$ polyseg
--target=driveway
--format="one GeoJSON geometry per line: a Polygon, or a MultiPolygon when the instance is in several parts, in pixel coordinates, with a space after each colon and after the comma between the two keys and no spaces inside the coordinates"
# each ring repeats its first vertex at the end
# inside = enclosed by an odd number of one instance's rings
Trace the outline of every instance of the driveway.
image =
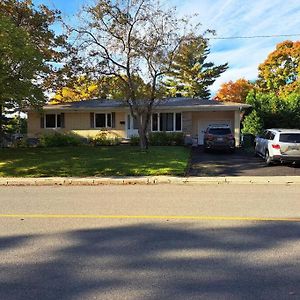
{"type": "Polygon", "coordinates": [[[237,149],[234,154],[219,152],[205,153],[202,147],[199,147],[192,149],[192,154],[190,167],[187,175],[190,176],[293,176],[300,175],[300,166],[286,164],[282,165],[266,166],[262,158],[258,157],[254,157],[253,153],[244,149],[237,149]]]}

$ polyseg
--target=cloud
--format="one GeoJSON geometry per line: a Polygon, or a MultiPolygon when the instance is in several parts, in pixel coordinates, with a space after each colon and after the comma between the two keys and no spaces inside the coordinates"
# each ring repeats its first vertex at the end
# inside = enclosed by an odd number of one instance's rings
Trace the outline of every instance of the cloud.
{"type": "MultiPolygon", "coordinates": [[[[182,15],[198,13],[199,19],[202,24],[204,30],[208,28],[216,30],[218,36],[242,36],[284,34],[291,34],[300,33],[300,0],[288,0],[284,1],[280,0],[254,0],[250,1],[234,0],[190,0],[188,1],[173,1],[182,15]]],[[[210,60],[218,64],[229,62],[230,69],[221,75],[212,87],[212,92],[216,91],[221,83],[242,77],[252,80],[256,78],[258,65],[264,61],[269,53],[275,49],[277,43],[287,39],[283,37],[281,38],[266,38],[226,40],[210,40],[211,51],[210,60]]],[[[293,41],[298,37],[292,37],[293,41]]]]}

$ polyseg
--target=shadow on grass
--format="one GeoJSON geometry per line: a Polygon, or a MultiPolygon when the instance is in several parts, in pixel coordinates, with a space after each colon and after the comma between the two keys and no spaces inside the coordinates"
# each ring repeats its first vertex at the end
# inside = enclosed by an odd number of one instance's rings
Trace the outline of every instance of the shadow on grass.
{"type": "Polygon", "coordinates": [[[107,176],[146,175],[180,175],[184,174],[187,164],[189,154],[187,149],[180,147],[153,147],[146,153],[139,151],[137,147],[116,147],[76,147],[21,149],[6,149],[0,151],[0,176],[31,177],[74,176],[72,177],[89,176],[107,176]]]}
{"type": "MultiPolygon", "coordinates": [[[[96,299],[207,299],[289,299],[292,295],[296,300],[300,294],[300,225],[296,223],[250,223],[246,226],[212,227],[201,227],[197,229],[190,224],[176,224],[170,225],[157,224],[132,225],[94,229],[80,230],[61,233],[60,237],[67,240],[67,244],[61,243],[60,247],[48,249],[45,253],[41,244],[40,249],[44,256],[53,258],[49,261],[25,263],[18,265],[1,260],[0,277],[0,299],[92,299],[94,295],[96,299]]],[[[0,238],[0,249],[14,248],[21,256],[23,250],[22,239],[27,237],[18,236],[11,239],[0,238]]]]}

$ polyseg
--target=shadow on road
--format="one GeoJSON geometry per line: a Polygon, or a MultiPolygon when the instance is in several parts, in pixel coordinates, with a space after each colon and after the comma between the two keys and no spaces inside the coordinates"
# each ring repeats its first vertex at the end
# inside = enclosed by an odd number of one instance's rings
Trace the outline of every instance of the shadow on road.
{"type": "MultiPolygon", "coordinates": [[[[241,226],[215,227],[196,227],[192,224],[156,224],[133,225],[74,231],[61,233],[60,236],[69,242],[51,250],[46,250],[40,245],[41,254],[47,259],[42,260],[36,257],[37,261],[17,265],[1,259],[0,278],[0,299],[92,299],[94,294],[96,299],[201,299],[273,299],[295,299],[300,297],[300,225],[296,223],[248,223],[241,226]]],[[[0,257],[9,250],[12,255],[22,255],[23,249],[39,237],[29,236],[16,236],[16,237],[0,239],[0,257]]]]}

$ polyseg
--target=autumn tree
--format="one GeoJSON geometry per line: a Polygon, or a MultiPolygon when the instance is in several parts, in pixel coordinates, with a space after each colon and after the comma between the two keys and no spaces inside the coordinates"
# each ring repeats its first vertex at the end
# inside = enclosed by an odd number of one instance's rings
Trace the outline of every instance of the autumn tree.
{"type": "MultiPolygon", "coordinates": [[[[61,62],[64,56],[63,47],[67,46],[65,36],[55,34],[51,27],[60,17],[58,11],[52,10],[43,5],[35,7],[31,1],[3,0],[0,3],[0,26],[1,30],[0,39],[0,63],[1,67],[0,74],[0,119],[3,120],[3,113],[8,109],[19,109],[28,105],[39,107],[45,102],[44,91],[55,85],[54,80],[61,71],[65,68],[55,68],[55,64],[61,62]]],[[[2,124],[0,124],[0,129],[2,132],[2,124]]]]}
{"type": "Polygon", "coordinates": [[[292,42],[294,41],[285,41],[278,44],[273,52],[269,54],[267,58],[259,67],[259,78],[258,83],[262,90],[268,92],[274,92],[278,95],[286,95],[290,93],[296,92],[300,95],[300,41],[292,42]]]}
{"type": "Polygon", "coordinates": [[[246,98],[248,94],[254,87],[252,83],[245,79],[242,78],[235,81],[236,82],[231,81],[222,84],[215,97],[216,100],[218,100],[226,102],[233,102],[244,103],[246,102],[246,98]]]}
{"type": "Polygon", "coordinates": [[[227,70],[228,66],[227,63],[220,65],[215,65],[214,63],[206,61],[210,52],[207,39],[206,39],[201,36],[192,36],[188,39],[187,39],[180,45],[179,50],[174,57],[174,61],[172,65],[171,72],[168,74],[170,78],[166,82],[166,86],[169,95],[173,97],[179,94],[185,97],[198,97],[204,99],[209,99],[210,95],[209,88],[222,73],[227,70]]]}
{"type": "MultiPolygon", "coordinates": [[[[166,10],[157,2],[149,0],[134,0],[130,1],[118,0],[114,1],[106,0],[98,0],[95,5],[87,5],[82,12],[83,19],[79,22],[80,25],[71,31],[77,33],[76,40],[78,51],[76,57],[81,57],[85,72],[96,76],[103,75],[118,78],[123,87],[122,99],[128,106],[132,116],[137,121],[141,149],[146,149],[148,145],[147,133],[152,110],[159,101],[163,77],[170,71],[175,56],[181,44],[191,36],[191,28],[188,21],[176,17],[174,9],[166,10]]],[[[194,31],[199,29],[193,27],[194,31]]]]}

